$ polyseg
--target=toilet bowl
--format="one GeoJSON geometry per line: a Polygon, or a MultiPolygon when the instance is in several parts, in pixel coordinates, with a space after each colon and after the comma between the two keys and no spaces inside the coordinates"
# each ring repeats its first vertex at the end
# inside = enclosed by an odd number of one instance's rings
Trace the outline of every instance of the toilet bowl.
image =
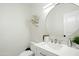
{"type": "Polygon", "coordinates": [[[34,55],[33,51],[27,50],[28,51],[23,51],[23,52],[18,55],[20,56],[34,56],[34,55]]]}

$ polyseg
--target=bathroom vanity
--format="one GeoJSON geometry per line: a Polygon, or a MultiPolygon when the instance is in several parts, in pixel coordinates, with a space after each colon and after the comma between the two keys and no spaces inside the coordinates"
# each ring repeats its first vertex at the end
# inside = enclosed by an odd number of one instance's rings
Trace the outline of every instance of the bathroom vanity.
{"type": "Polygon", "coordinates": [[[70,47],[69,47],[66,45],[59,44],[57,43],[58,44],[50,43],[42,42],[40,43],[35,43],[31,45],[31,47],[33,51],[35,54],[35,56],[79,56],[79,49],[74,48],[70,47]]]}
{"type": "Polygon", "coordinates": [[[71,45],[67,46],[67,44],[64,44],[67,43],[69,44],[68,41],[70,42],[70,39],[67,39],[72,35],[78,30],[78,34],[79,32],[79,6],[76,5],[72,3],[66,4],[62,3],[64,4],[59,3],[55,5],[55,7],[53,7],[49,13],[47,15],[45,21],[45,28],[46,34],[47,34],[51,37],[49,38],[45,38],[46,42],[36,43],[34,43],[32,42],[31,48],[33,52],[34,52],[36,56],[79,56],[79,49],[77,49],[73,47],[68,47],[71,45]],[[51,42],[53,42],[51,41],[55,42],[56,40],[55,39],[57,39],[58,41],[62,41],[61,42],[60,43],[62,44],[54,43],[52,43],[48,42],[50,38],[51,42]],[[65,42],[63,44],[62,40],[63,41],[65,42]],[[53,40],[55,40],[55,41],[53,41],[53,40]]]}

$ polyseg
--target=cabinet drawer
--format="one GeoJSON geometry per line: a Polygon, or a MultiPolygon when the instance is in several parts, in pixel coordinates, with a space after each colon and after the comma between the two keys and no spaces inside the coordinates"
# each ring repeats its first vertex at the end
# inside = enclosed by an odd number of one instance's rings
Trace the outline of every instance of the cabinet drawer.
{"type": "Polygon", "coordinates": [[[41,48],[37,48],[37,55],[40,56],[57,56],[57,55],[46,50],[41,48]]]}

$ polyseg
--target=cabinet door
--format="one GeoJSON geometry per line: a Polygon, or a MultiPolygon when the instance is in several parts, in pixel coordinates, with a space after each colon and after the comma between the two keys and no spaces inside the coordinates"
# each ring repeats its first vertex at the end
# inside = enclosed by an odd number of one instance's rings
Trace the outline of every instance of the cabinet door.
{"type": "Polygon", "coordinates": [[[41,48],[37,48],[37,56],[57,56],[57,55],[46,50],[41,48]]]}

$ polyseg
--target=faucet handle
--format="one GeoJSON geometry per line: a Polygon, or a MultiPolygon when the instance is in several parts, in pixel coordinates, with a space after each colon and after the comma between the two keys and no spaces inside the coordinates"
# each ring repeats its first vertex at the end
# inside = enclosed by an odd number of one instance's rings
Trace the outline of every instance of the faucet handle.
{"type": "Polygon", "coordinates": [[[53,43],[53,40],[51,40],[51,43],[53,43]]]}
{"type": "Polygon", "coordinates": [[[57,43],[57,39],[54,39],[54,43],[57,43]]]}

